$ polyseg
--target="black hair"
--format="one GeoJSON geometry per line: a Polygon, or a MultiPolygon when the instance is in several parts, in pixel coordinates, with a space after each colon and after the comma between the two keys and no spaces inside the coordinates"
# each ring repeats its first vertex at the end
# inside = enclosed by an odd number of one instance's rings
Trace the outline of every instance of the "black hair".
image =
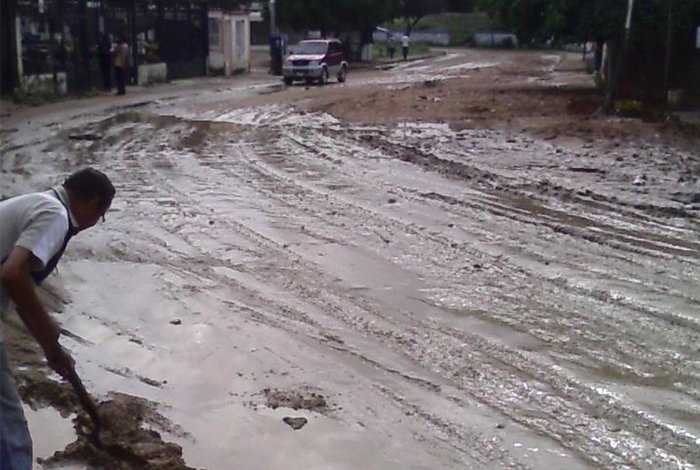
{"type": "Polygon", "coordinates": [[[93,168],[88,167],[77,171],[69,176],[63,183],[63,187],[72,193],[78,198],[85,201],[98,198],[100,210],[105,211],[110,207],[115,194],[115,189],[108,177],[103,173],[93,168]]]}

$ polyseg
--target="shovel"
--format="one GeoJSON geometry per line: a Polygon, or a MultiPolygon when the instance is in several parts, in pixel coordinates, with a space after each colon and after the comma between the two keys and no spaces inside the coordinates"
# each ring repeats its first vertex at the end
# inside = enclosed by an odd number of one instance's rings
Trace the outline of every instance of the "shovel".
{"type": "Polygon", "coordinates": [[[74,369],[73,368],[67,377],[77,396],[79,402],[83,408],[87,413],[92,421],[93,425],[92,432],[86,435],[87,437],[94,446],[98,448],[102,448],[102,443],[100,439],[101,422],[97,410],[97,408],[74,369]]]}
{"type": "Polygon", "coordinates": [[[74,369],[66,377],[72,386],[82,407],[88,414],[93,424],[92,431],[86,435],[90,443],[94,445],[97,449],[104,451],[122,460],[141,466],[147,463],[146,459],[134,453],[132,450],[119,445],[103,443],[100,438],[101,423],[96,406],[74,369]]]}

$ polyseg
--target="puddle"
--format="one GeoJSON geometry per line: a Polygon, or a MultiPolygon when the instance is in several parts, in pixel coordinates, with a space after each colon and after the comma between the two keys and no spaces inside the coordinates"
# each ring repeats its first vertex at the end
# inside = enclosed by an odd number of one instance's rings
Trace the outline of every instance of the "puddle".
{"type": "Polygon", "coordinates": [[[64,418],[59,413],[55,408],[51,407],[42,408],[35,410],[25,406],[24,411],[28,423],[31,436],[42,436],[39,438],[33,438],[33,444],[34,458],[45,459],[53,455],[56,451],[63,450],[66,446],[77,438],[72,421],[76,415],[72,414],[64,418]]]}

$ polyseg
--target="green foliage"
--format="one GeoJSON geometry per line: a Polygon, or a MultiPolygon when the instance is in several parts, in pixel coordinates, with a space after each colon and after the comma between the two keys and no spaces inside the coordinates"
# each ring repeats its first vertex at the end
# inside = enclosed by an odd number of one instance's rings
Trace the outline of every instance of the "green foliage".
{"type": "MultiPolygon", "coordinates": [[[[492,17],[501,19],[505,25],[518,35],[522,43],[535,42],[540,43],[550,39],[560,42],[567,41],[603,41],[623,36],[628,0],[479,0],[479,6],[492,17]]],[[[633,17],[632,42],[643,42],[663,41],[666,34],[668,5],[672,2],[674,11],[674,28],[680,29],[687,28],[700,21],[700,2],[696,0],[636,0],[633,17]]]]}
{"type": "Polygon", "coordinates": [[[447,2],[444,0],[402,0],[401,15],[404,19],[406,23],[406,29],[410,32],[416,24],[424,17],[430,14],[443,12],[447,6],[447,2]]]}
{"type": "MultiPolygon", "coordinates": [[[[372,60],[384,60],[389,58],[389,54],[385,43],[377,43],[375,42],[372,48],[372,60]]],[[[420,56],[430,53],[430,45],[423,43],[411,43],[409,50],[409,58],[420,56]]],[[[401,49],[399,44],[394,55],[394,60],[401,60],[401,49]]]]}
{"type": "Polygon", "coordinates": [[[419,21],[414,29],[417,30],[440,31],[447,31],[450,36],[450,45],[457,46],[461,46],[473,44],[473,37],[476,32],[485,31],[492,29],[498,29],[499,25],[495,21],[490,19],[486,13],[480,12],[472,13],[444,13],[426,16],[419,21]]]}
{"type": "Polygon", "coordinates": [[[282,27],[298,31],[319,30],[324,34],[339,35],[343,32],[355,31],[370,32],[378,25],[399,14],[401,0],[276,0],[277,23],[282,27]]]}
{"type": "Polygon", "coordinates": [[[212,9],[220,9],[228,11],[238,10],[244,5],[250,2],[243,0],[208,0],[209,8],[212,9]]]}
{"type": "Polygon", "coordinates": [[[472,12],[477,4],[477,0],[447,0],[447,6],[446,10],[450,12],[457,13],[463,13],[472,12]]]}

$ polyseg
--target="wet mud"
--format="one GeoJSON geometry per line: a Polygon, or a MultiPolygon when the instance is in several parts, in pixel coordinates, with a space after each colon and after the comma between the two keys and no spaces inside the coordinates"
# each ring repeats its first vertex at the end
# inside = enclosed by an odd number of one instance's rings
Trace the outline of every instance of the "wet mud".
{"type": "Polygon", "coordinates": [[[103,424],[100,434],[100,443],[97,444],[90,439],[89,434],[92,424],[86,415],[80,413],[74,420],[79,439],[67,446],[65,450],[56,452],[53,456],[41,462],[46,468],[61,468],[62,465],[80,463],[92,469],[105,469],[126,470],[137,469],[160,470],[172,469],[192,470],[183,460],[181,447],[175,444],[164,442],[157,430],[144,428],[144,426],[164,422],[163,417],[157,413],[155,404],[132,396],[118,394],[98,404],[98,412],[103,424]]]}
{"type": "MultiPolygon", "coordinates": [[[[281,468],[270,449],[287,446],[284,464],[292,468],[600,468],[687,469],[700,464],[700,364],[697,360],[700,341],[700,210],[693,196],[700,190],[699,136],[682,125],[597,115],[598,94],[590,77],[571,67],[567,54],[452,51],[437,58],[351,73],[345,85],[279,88],[277,81],[261,96],[216,89],[93,115],[31,135],[17,122],[18,132],[2,133],[3,196],[61,175],[77,165],[94,164],[115,177],[118,195],[106,227],[73,243],[62,273],[51,280],[53,305],[66,328],[85,341],[66,339],[101,401],[101,413],[122,417],[112,442],[156,466],[159,453],[174,468],[223,468],[236,455],[246,468],[281,468]],[[70,139],[71,135],[100,135],[100,139],[70,139]],[[158,436],[175,434],[176,445],[158,436]],[[143,426],[160,416],[159,426],[143,426]]],[[[76,409],[67,390],[38,378],[23,381],[26,401],[49,394],[58,409],[76,409]]],[[[81,436],[54,459],[106,459],[81,436]]],[[[36,369],[18,342],[15,358],[31,376],[36,369]]]]}

